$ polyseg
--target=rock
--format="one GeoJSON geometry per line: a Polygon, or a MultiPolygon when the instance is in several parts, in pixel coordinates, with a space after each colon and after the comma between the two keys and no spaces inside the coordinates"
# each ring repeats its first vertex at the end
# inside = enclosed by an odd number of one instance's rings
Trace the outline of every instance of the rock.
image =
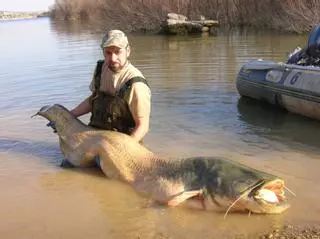
{"type": "Polygon", "coordinates": [[[203,27],[202,27],[201,31],[204,32],[209,32],[210,28],[205,26],[203,27]]]}
{"type": "Polygon", "coordinates": [[[200,20],[187,20],[188,18],[186,16],[175,13],[169,13],[167,14],[167,18],[166,20],[162,22],[161,27],[160,33],[164,34],[175,35],[184,35],[198,33],[206,33],[211,34],[216,32],[212,29],[218,26],[218,21],[212,20],[205,20],[205,17],[203,16],[200,17],[200,20]]]}
{"type": "Polygon", "coordinates": [[[205,16],[201,15],[200,14],[198,18],[201,22],[202,21],[206,20],[205,16]]]}
{"type": "Polygon", "coordinates": [[[168,13],[167,16],[168,19],[180,20],[185,21],[188,19],[186,16],[174,13],[168,13]]]}
{"type": "Polygon", "coordinates": [[[167,19],[167,24],[170,25],[180,24],[184,24],[187,22],[183,20],[169,19],[167,19]]]}

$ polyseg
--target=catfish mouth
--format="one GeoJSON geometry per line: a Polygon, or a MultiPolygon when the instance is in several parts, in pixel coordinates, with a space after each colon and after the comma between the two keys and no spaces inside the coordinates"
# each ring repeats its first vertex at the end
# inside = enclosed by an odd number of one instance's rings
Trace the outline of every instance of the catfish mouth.
{"type": "Polygon", "coordinates": [[[235,205],[235,204],[239,204],[238,209],[243,210],[249,211],[249,213],[268,214],[280,214],[286,210],[291,206],[287,202],[285,194],[285,189],[294,195],[294,193],[289,190],[284,184],[284,181],[280,179],[276,179],[268,182],[262,180],[258,182],[254,185],[245,190],[228,208],[224,216],[225,219],[228,213],[235,205]]]}
{"type": "Polygon", "coordinates": [[[281,202],[285,201],[286,197],[285,198],[285,193],[284,188],[285,190],[284,181],[280,179],[277,179],[270,182],[263,184],[261,188],[257,190],[256,195],[255,193],[254,198],[259,199],[261,199],[270,202],[281,202]],[[274,201],[273,199],[274,197],[274,201]]]}
{"type": "Polygon", "coordinates": [[[48,105],[41,107],[41,108],[38,112],[31,116],[31,118],[32,118],[39,115],[41,116],[45,116],[44,113],[52,106],[49,105],[48,105]]]}
{"type": "Polygon", "coordinates": [[[269,213],[271,214],[276,213],[280,213],[284,211],[289,208],[285,194],[285,190],[286,188],[283,180],[279,179],[276,179],[269,182],[260,182],[255,186],[253,187],[248,195],[248,199],[256,203],[249,203],[248,210],[257,213],[269,213]]]}

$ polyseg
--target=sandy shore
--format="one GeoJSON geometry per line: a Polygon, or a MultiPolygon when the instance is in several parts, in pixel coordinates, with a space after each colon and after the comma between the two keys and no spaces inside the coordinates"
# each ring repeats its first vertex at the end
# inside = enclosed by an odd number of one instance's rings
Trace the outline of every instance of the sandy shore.
{"type": "Polygon", "coordinates": [[[320,227],[316,225],[306,225],[302,226],[287,224],[281,228],[277,228],[261,234],[257,236],[262,239],[267,239],[271,238],[284,239],[313,239],[320,238],[320,227]]]}

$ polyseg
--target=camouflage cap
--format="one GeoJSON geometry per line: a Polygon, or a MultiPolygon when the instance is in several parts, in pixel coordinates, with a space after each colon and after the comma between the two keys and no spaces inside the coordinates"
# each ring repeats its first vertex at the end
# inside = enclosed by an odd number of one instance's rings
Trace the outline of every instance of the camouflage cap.
{"type": "Polygon", "coordinates": [[[123,48],[127,47],[129,43],[128,40],[128,39],[124,32],[123,32],[119,30],[109,30],[103,38],[102,42],[101,43],[101,47],[102,49],[106,47],[113,46],[120,47],[118,48],[123,48]]]}

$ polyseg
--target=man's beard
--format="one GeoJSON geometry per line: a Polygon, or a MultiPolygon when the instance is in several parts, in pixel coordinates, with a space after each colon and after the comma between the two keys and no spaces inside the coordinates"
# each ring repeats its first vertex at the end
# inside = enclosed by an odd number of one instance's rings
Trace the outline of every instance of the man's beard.
{"type": "Polygon", "coordinates": [[[108,68],[112,71],[116,73],[120,71],[125,67],[123,66],[126,66],[128,61],[126,61],[121,67],[120,63],[119,66],[112,65],[108,64],[108,68]]]}
{"type": "Polygon", "coordinates": [[[108,67],[111,71],[115,72],[119,72],[122,68],[123,67],[119,66],[108,65],[108,67]]]}

